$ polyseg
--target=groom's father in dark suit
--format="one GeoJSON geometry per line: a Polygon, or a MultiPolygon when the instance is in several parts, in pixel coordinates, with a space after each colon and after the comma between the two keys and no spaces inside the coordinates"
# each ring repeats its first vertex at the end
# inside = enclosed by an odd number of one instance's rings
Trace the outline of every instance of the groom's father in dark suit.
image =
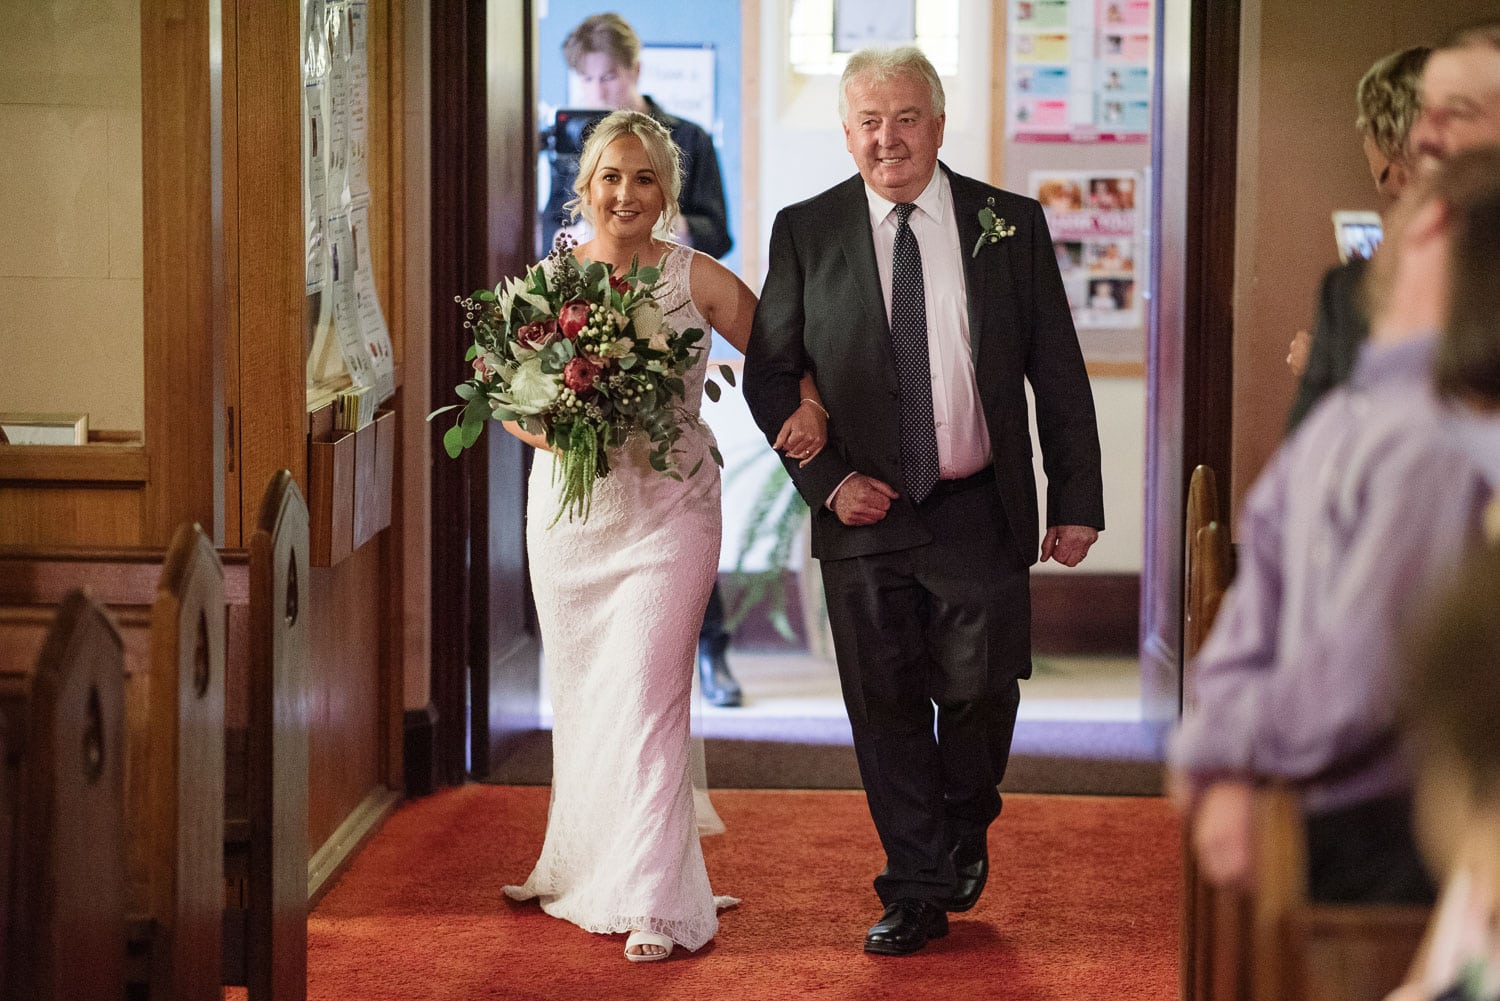
{"type": "Polygon", "coordinates": [[[1100,453],[1090,388],[1041,206],[1036,202],[956,174],[937,162],[945,125],[943,88],[929,61],[915,48],[856,52],[840,82],[840,114],[858,175],[777,215],[770,242],[770,265],[747,354],[744,392],[759,426],[770,436],[799,404],[798,379],[812,370],[830,416],[828,447],[804,467],[787,455],[787,467],[812,510],[812,553],[820,559],[843,691],[869,806],[887,858],[874,886],[886,911],[865,937],[866,952],[912,953],[948,930],[946,912],[972,908],[988,876],[987,828],[1002,809],[997,787],[1006,769],[1022,679],[1030,675],[1028,566],[1037,560],[1038,514],[1024,382],[1032,384],[1048,485],[1047,523],[1040,555],[1070,566],[1082,561],[1103,525],[1100,453]]]}

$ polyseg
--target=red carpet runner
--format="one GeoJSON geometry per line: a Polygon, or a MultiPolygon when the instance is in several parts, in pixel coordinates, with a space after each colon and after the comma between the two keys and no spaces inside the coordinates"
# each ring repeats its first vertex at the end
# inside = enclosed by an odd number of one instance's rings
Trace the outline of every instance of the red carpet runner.
{"type": "Polygon", "coordinates": [[[992,877],[979,906],[953,920],[951,934],[913,957],[869,957],[860,950],[864,930],[880,915],[870,884],[880,855],[861,792],[717,791],[713,798],[730,832],[704,841],[714,891],[744,897],[740,907],[723,913],[718,938],[694,955],[678,949],[667,963],[628,964],[622,956],[623,936],[595,936],[502,897],[501,885],[523,880],[540,847],[549,795],[545,788],[467,786],[411,803],[395,813],[310,918],[309,995],[315,1001],[457,999],[903,999],[1169,999],[1177,996],[1179,829],[1164,800],[1008,795],[1003,817],[991,830],[992,877]]]}

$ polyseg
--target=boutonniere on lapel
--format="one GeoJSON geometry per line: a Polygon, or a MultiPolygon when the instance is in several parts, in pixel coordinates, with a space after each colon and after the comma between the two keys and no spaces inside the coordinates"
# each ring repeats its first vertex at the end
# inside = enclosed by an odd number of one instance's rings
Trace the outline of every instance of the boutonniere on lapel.
{"type": "Polygon", "coordinates": [[[972,251],[971,257],[976,257],[984,245],[996,243],[1015,234],[1016,228],[1014,224],[1008,224],[1003,217],[998,217],[994,211],[994,197],[988,197],[986,206],[979,210],[978,219],[981,229],[981,234],[972,251]]]}

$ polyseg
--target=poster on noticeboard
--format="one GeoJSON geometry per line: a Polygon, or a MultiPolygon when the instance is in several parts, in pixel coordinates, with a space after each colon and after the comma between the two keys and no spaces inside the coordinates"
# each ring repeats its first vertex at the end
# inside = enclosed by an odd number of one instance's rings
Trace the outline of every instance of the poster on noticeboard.
{"type": "Polygon", "coordinates": [[[1145,265],[1147,247],[1142,228],[1147,197],[1141,170],[1041,170],[1030,173],[1029,192],[1044,208],[1068,299],[1086,356],[1117,355],[1119,350],[1090,350],[1088,331],[1137,330],[1144,326],[1142,292],[1146,287],[1145,265]]]}
{"type": "Polygon", "coordinates": [[[368,177],[369,123],[368,8],[366,0],[302,0],[303,127],[302,133],[307,349],[307,381],[309,388],[335,384],[345,376],[356,385],[373,386],[377,401],[387,400],[395,391],[393,349],[374,283],[368,217],[371,196],[368,177]]]}
{"type": "Polygon", "coordinates": [[[1147,142],[1150,125],[1153,51],[1154,8],[1152,0],[1014,0],[1009,6],[1007,75],[1007,134],[1012,142],[1058,142],[1062,143],[1147,142]]]}

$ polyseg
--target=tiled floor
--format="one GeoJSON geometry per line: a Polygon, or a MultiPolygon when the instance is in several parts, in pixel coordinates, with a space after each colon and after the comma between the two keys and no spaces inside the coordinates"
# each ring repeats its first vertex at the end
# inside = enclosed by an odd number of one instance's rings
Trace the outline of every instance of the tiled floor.
{"type": "MultiPolygon", "coordinates": [[[[705,735],[744,738],[763,735],[771,739],[798,727],[796,721],[836,726],[846,719],[836,669],[830,661],[805,653],[735,651],[730,654],[730,665],[746,694],[743,707],[720,708],[704,704],[700,707],[705,735]]],[[[1139,664],[1135,659],[1119,657],[1038,657],[1034,662],[1032,679],[1023,683],[1020,721],[1123,722],[1133,723],[1141,721],[1139,664]]],[[[550,726],[550,704],[546,695],[546,668],[542,666],[542,725],[550,726]]]]}
{"type": "MultiPolygon", "coordinates": [[[[1139,662],[1123,657],[1038,657],[1031,680],[1022,683],[1022,698],[1005,785],[1008,791],[1159,795],[1164,728],[1141,719],[1139,662]]],[[[747,695],[744,707],[723,710],[700,702],[693,721],[706,742],[713,784],[729,787],[858,788],[860,781],[834,664],[806,653],[753,652],[733,650],[729,661],[747,695]]],[[[550,704],[546,696],[544,667],[540,730],[520,742],[497,781],[546,782],[550,775],[550,704]]]]}

